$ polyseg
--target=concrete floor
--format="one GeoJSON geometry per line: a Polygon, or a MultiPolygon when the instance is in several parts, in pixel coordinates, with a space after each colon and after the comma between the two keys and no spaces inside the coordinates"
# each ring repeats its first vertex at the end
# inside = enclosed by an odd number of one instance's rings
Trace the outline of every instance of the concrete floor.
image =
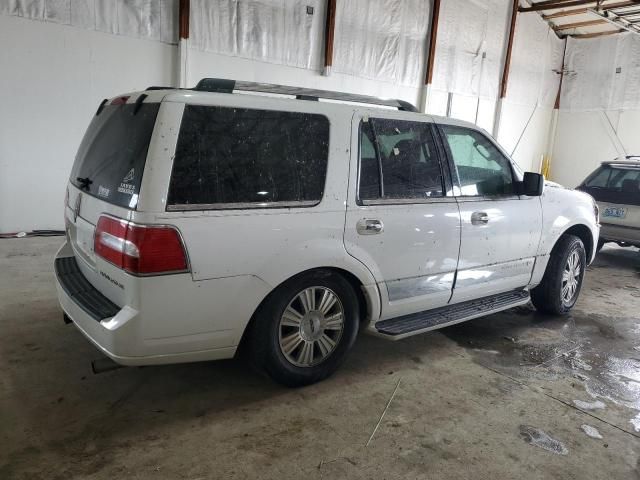
{"type": "Polygon", "coordinates": [[[0,479],[141,478],[201,479],[218,478],[398,478],[512,478],[613,479],[640,478],[640,255],[636,249],[605,248],[588,272],[582,295],[571,317],[544,317],[525,307],[396,343],[362,335],[345,365],[335,376],[320,384],[297,390],[284,389],[257,375],[238,360],[173,366],[124,369],[92,376],[89,362],[99,354],[72,326],[63,324],[53,285],[51,259],[62,238],[0,240],[0,479]],[[580,427],[594,427],[603,438],[591,438],[580,427]],[[370,437],[387,405],[388,409],[369,444],[370,437]]]}

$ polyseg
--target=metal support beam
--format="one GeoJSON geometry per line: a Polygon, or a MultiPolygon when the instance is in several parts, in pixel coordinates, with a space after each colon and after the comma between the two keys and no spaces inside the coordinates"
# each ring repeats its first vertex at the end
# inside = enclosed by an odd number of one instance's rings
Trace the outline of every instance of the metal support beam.
{"type": "Polygon", "coordinates": [[[334,45],[336,5],[336,0],[327,0],[326,24],[325,29],[325,57],[323,75],[328,76],[330,75],[332,66],[334,45]]]}
{"type": "Polygon", "coordinates": [[[618,29],[616,30],[612,30],[601,32],[590,33],[580,34],[573,34],[569,35],[570,37],[578,39],[586,39],[599,37],[612,35],[621,33],[625,31],[624,29],[618,29]]]}
{"type": "Polygon", "coordinates": [[[520,7],[518,11],[524,13],[527,12],[534,12],[555,9],[579,6],[593,4],[597,2],[594,0],[570,0],[572,1],[559,2],[561,1],[545,2],[540,2],[534,3],[529,7],[520,7]]]}
{"type": "Polygon", "coordinates": [[[601,19],[597,20],[592,20],[572,23],[552,26],[554,31],[560,31],[583,27],[598,25],[608,23],[604,20],[601,19]]]}
{"type": "Polygon", "coordinates": [[[427,59],[425,77],[425,85],[422,94],[422,98],[420,104],[420,110],[426,113],[428,107],[430,94],[434,71],[436,49],[440,9],[440,0],[434,0],[431,18],[430,29],[430,35],[428,55],[427,59]]]}
{"type": "Polygon", "coordinates": [[[516,25],[519,4],[519,0],[513,0],[510,26],[505,60],[504,67],[501,79],[500,98],[506,97],[510,68],[516,25]]]}
{"type": "Polygon", "coordinates": [[[493,129],[493,136],[497,139],[499,131],[502,112],[503,99],[506,97],[507,91],[510,68],[517,19],[517,15],[519,10],[519,0],[513,0],[507,47],[501,80],[499,97],[496,106],[493,129]]]}
{"type": "Polygon", "coordinates": [[[189,39],[189,30],[190,8],[190,0],[179,0],[179,39],[189,39]]]}
{"type": "Polygon", "coordinates": [[[542,15],[543,20],[547,21],[552,19],[575,15],[586,14],[587,12],[587,8],[578,8],[580,9],[575,9],[563,11],[556,12],[551,14],[542,15]]]}
{"type": "Polygon", "coordinates": [[[188,83],[188,49],[189,33],[190,11],[190,0],[179,0],[179,12],[178,25],[179,29],[178,52],[178,77],[177,79],[178,87],[182,88],[186,88],[188,83]]]}

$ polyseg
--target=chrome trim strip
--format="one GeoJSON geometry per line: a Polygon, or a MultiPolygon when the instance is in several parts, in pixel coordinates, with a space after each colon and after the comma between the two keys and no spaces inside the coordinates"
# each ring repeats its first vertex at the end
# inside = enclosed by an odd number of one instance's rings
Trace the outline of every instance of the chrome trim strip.
{"type": "Polygon", "coordinates": [[[455,197],[433,197],[431,198],[399,199],[387,199],[365,200],[360,200],[363,206],[386,205],[404,205],[419,204],[442,203],[456,203],[455,197]]]}
{"type": "Polygon", "coordinates": [[[213,210],[257,209],[272,208],[292,208],[301,207],[306,208],[318,205],[320,201],[311,200],[313,201],[291,201],[269,202],[265,202],[229,203],[199,204],[180,204],[168,205],[166,208],[167,211],[190,211],[213,210]]]}

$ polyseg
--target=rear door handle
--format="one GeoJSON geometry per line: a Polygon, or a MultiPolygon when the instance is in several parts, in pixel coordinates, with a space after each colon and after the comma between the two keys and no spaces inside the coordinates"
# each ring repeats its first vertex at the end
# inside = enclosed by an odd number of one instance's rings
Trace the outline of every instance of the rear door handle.
{"type": "Polygon", "coordinates": [[[487,213],[485,212],[473,212],[471,216],[471,223],[474,225],[483,225],[488,223],[489,221],[489,217],[487,213]]]}
{"type": "Polygon", "coordinates": [[[375,219],[362,219],[357,222],[356,228],[359,235],[370,235],[382,233],[384,229],[383,223],[379,220],[375,219]]]}

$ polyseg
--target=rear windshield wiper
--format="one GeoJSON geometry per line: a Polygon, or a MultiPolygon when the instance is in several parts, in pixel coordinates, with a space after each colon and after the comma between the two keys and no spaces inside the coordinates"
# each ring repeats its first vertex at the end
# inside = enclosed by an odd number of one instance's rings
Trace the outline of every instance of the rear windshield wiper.
{"type": "Polygon", "coordinates": [[[94,182],[88,178],[90,177],[77,177],[76,179],[79,184],[80,184],[80,188],[83,189],[89,190],[89,186],[94,182]]]}

